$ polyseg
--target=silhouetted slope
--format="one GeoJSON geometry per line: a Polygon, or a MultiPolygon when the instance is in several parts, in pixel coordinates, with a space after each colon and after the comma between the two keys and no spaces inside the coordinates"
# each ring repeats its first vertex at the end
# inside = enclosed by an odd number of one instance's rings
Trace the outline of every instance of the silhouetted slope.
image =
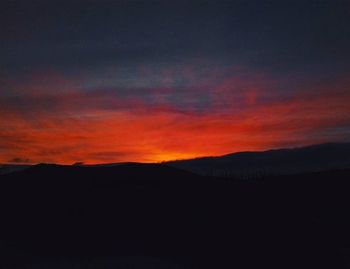
{"type": "Polygon", "coordinates": [[[8,164],[0,164],[0,175],[5,174],[11,173],[14,172],[23,170],[28,168],[32,165],[24,165],[8,164]]]}
{"type": "Polygon", "coordinates": [[[162,181],[170,182],[172,179],[193,178],[198,177],[191,172],[165,165],[157,164],[129,163],[125,164],[110,166],[73,166],[67,165],[45,164],[40,164],[32,166],[24,171],[20,171],[7,176],[10,177],[34,177],[37,179],[44,177],[51,176],[51,183],[53,179],[65,180],[68,177],[75,176],[79,178],[91,178],[98,179],[100,178],[104,180],[108,179],[112,179],[113,183],[121,181],[134,182],[131,180],[162,181]]]}
{"type": "Polygon", "coordinates": [[[208,157],[186,160],[167,162],[165,164],[204,175],[227,176],[232,175],[241,176],[253,176],[259,174],[288,174],[328,170],[333,169],[341,169],[350,168],[350,143],[330,143],[299,148],[271,150],[263,152],[243,152],[230,154],[218,157],[208,157]]]}
{"type": "MultiPolygon", "coordinates": [[[[326,144],[315,145],[304,147],[285,149],[279,149],[260,152],[239,152],[216,157],[204,157],[193,159],[164,162],[163,165],[182,169],[206,176],[225,176],[250,177],[266,175],[283,174],[290,174],[350,168],[350,143],[328,143],[326,144]]],[[[32,166],[30,165],[23,165],[5,164],[0,166],[0,175],[23,170],[32,166]]],[[[83,167],[108,167],[142,165],[142,163],[111,163],[90,165],[86,165],[82,163],[78,163],[72,166],[83,167]]]]}
{"type": "Polygon", "coordinates": [[[350,247],[350,221],[348,215],[350,211],[350,171],[346,170],[264,178],[257,180],[239,180],[202,177],[174,168],[162,165],[130,164],[116,167],[93,167],[38,165],[22,171],[0,176],[0,210],[1,214],[0,247],[0,268],[57,268],[57,264],[63,263],[62,268],[110,268],[116,265],[120,268],[226,268],[347,268],[344,250],[350,247]],[[45,263],[44,267],[36,267],[36,263],[45,263]]]}

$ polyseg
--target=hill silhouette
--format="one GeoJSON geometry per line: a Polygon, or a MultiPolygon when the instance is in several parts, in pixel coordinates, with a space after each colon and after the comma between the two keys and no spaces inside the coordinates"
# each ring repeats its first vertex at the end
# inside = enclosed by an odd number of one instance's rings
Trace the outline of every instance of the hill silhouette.
{"type": "Polygon", "coordinates": [[[207,157],[185,160],[165,162],[167,165],[183,169],[204,175],[225,176],[233,176],[240,177],[253,176],[257,174],[291,174],[321,171],[335,169],[343,169],[350,168],[350,143],[327,143],[322,144],[296,148],[271,150],[260,152],[239,152],[217,157],[207,157]]]}
{"type": "Polygon", "coordinates": [[[205,177],[162,164],[127,164],[118,166],[100,167],[37,165],[25,170],[0,176],[0,207],[2,219],[0,234],[0,268],[195,268],[348,268],[348,252],[350,241],[350,220],[348,216],[350,201],[348,193],[350,186],[350,170],[339,170],[283,176],[265,176],[259,179],[239,180],[231,178],[205,177]]]}
{"type": "Polygon", "coordinates": [[[11,173],[14,172],[23,170],[28,168],[32,166],[33,165],[25,164],[0,164],[0,175],[5,174],[11,173]]]}
{"type": "MultiPolygon", "coordinates": [[[[273,175],[294,174],[310,172],[324,171],[334,169],[350,169],[350,143],[327,143],[295,148],[277,149],[259,152],[240,152],[214,157],[202,157],[193,159],[177,160],[163,162],[164,165],[181,169],[205,176],[234,177],[238,178],[257,177],[264,175],[273,175]]],[[[28,164],[4,164],[0,166],[0,174],[6,174],[27,169],[33,165],[28,164]]],[[[109,167],[133,165],[142,165],[142,163],[135,163],[129,162],[123,163],[107,163],[88,165],[81,162],[77,162],[72,166],[85,167],[109,167]]]]}

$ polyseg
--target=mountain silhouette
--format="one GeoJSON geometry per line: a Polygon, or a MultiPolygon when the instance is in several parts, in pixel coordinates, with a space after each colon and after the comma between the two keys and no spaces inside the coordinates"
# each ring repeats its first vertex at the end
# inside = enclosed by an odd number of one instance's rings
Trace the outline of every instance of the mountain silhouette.
{"type": "MultiPolygon", "coordinates": [[[[335,169],[350,169],[350,143],[326,143],[324,144],[314,145],[303,147],[284,149],[278,149],[259,152],[240,152],[214,157],[203,157],[192,159],[178,160],[162,162],[168,167],[172,167],[206,176],[233,177],[241,178],[250,177],[258,177],[264,175],[272,175],[295,174],[309,172],[325,171],[335,169]]],[[[33,166],[28,164],[4,164],[0,166],[0,175],[23,170],[33,166]]],[[[80,167],[108,167],[138,165],[142,165],[142,163],[111,163],[87,165],[82,162],[79,162],[72,165],[80,167]]]]}
{"type": "Polygon", "coordinates": [[[232,176],[243,177],[251,175],[264,174],[291,174],[321,171],[335,169],[343,169],[350,168],[350,143],[329,143],[297,148],[272,150],[260,152],[240,152],[217,157],[207,157],[185,160],[165,162],[165,164],[197,173],[203,175],[226,176],[232,176]]]}
{"type": "Polygon", "coordinates": [[[23,164],[0,164],[0,175],[10,173],[17,171],[20,171],[28,168],[32,166],[28,164],[21,165],[23,164]]]}
{"type": "Polygon", "coordinates": [[[242,180],[199,175],[163,164],[139,164],[132,163],[113,166],[67,166],[43,164],[0,176],[0,210],[2,219],[0,233],[0,268],[172,268],[348,268],[350,233],[349,208],[350,170],[332,170],[321,172],[274,176],[265,175],[260,178],[242,180]]]}

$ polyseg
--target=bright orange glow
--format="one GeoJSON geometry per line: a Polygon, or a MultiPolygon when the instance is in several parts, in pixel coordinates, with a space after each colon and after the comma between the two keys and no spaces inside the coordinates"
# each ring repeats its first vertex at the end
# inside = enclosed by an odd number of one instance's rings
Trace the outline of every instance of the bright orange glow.
{"type": "Polygon", "coordinates": [[[215,90],[214,105],[202,111],[184,111],[169,103],[159,102],[155,105],[136,98],[127,98],[121,99],[116,97],[90,96],[82,92],[77,92],[47,97],[42,101],[43,95],[32,97],[35,104],[28,108],[15,107],[4,101],[0,109],[0,163],[19,162],[21,158],[28,159],[30,163],[49,162],[70,164],[76,162],[97,163],[131,161],[150,162],[206,156],[220,155],[236,151],[259,150],[288,146],[302,145],[346,139],[338,129],[347,128],[350,121],[350,94],[347,89],[348,85],[347,80],[320,87],[317,95],[302,93],[308,91],[299,91],[289,98],[259,102],[264,90],[253,84],[240,96],[231,96],[227,85],[222,85],[215,90]],[[98,103],[107,103],[107,107],[99,108],[98,103]],[[226,109],[217,109],[221,106],[226,109]]]}

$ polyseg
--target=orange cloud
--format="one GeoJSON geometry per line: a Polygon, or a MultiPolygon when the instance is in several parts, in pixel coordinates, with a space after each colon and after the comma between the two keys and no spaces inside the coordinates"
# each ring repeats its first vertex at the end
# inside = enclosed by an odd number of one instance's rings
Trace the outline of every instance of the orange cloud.
{"type": "Polygon", "coordinates": [[[260,150],[285,146],[294,146],[347,139],[350,121],[350,93],[348,89],[348,80],[344,79],[324,85],[315,86],[316,89],[299,89],[289,98],[281,98],[273,91],[274,83],[261,76],[252,76],[252,80],[233,77],[213,86],[211,90],[205,93],[209,95],[208,107],[197,103],[196,95],[202,92],[196,89],[173,96],[170,89],[151,90],[156,96],[165,95],[156,101],[131,95],[119,95],[112,91],[78,91],[62,93],[54,95],[46,94],[38,94],[19,97],[3,97],[0,101],[0,162],[11,162],[11,160],[26,160],[34,163],[41,162],[72,163],[79,161],[90,163],[133,161],[149,162],[197,157],[207,155],[216,155],[245,150],[260,150]]]}

